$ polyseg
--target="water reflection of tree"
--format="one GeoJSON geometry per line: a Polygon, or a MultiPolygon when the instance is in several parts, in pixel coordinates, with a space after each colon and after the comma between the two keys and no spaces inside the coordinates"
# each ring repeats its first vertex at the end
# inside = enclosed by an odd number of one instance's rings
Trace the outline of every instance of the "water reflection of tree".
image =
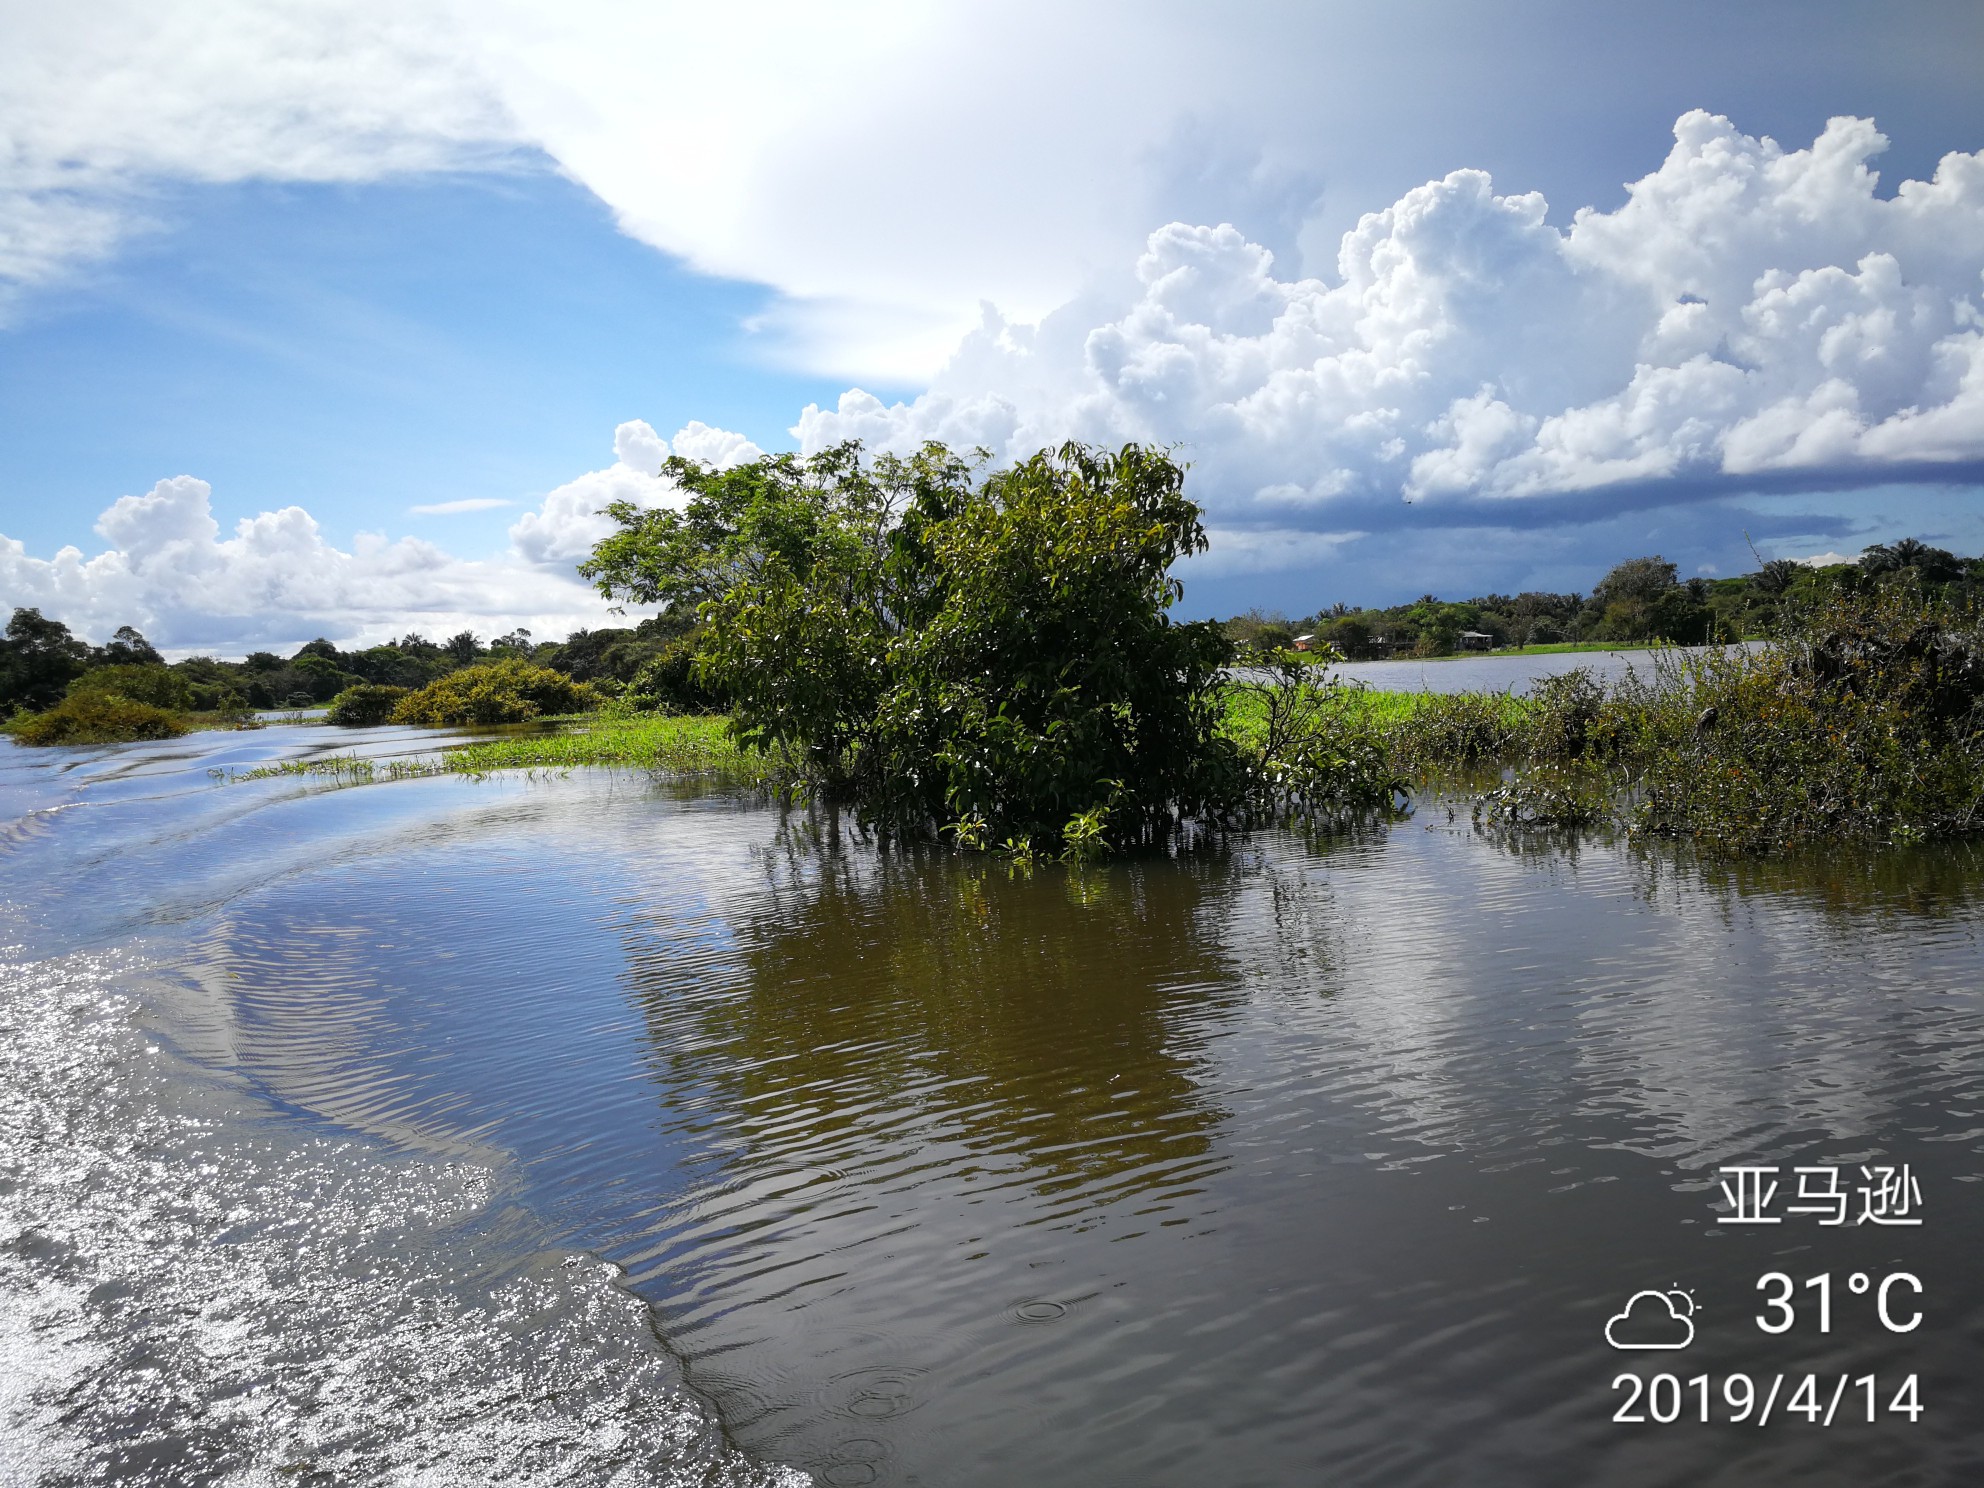
{"type": "Polygon", "coordinates": [[[1790,899],[1832,915],[1935,919],[1976,912],[1984,899],[1984,851],[1972,842],[1947,842],[1899,849],[1873,850],[1858,848],[1773,859],[1699,861],[1683,850],[1660,845],[1640,849],[1648,877],[1695,883],[1732,901],[1790,899]]]}
{"type": "Polygon", "coordinates": [[[1218,865],[1159,861],[1072,873],[1056,867],[1017,875],[997,861],[932,854],[886,856],[824,844],[771,858],[762,896],[730,917],[735,940],[731,974],[713,984],[676,974],[666,953],[631,956],[637,995],[673,1081],[713,1097],[720,1125],[738,1130],[749,1168],[899,1171],[905,1184],[938,1167],[962,1181],[1017,1182],[1029,1191],[1111,1202],[1203,1172],[1223,1112],[1205,1098],[1194,1073],[1201,1041],[1245,995],[1216,935],[1231,881],[1218,865]]]}
{"type": "Polygon", "coordinates": [[[1885,916],[1934,919],[1975,912],[1984,901],[1984,847],[1975,841],[1941,841],[1918,846],[1878,848],[1855,844],[1773,857],[1706,856],[1683,842],[1639,836],[1610,827],[1519,830],[1473,822],[1473,836],[1513,858],[1539,864],[1576,863],[1586,848],[1626,852],[1635,868],[1639,892],[1651,903],[1664,893],[1703,892],[1719,897],[1730,911],[1745,901],[1788,901],[1833,916],[1885,916]]]}

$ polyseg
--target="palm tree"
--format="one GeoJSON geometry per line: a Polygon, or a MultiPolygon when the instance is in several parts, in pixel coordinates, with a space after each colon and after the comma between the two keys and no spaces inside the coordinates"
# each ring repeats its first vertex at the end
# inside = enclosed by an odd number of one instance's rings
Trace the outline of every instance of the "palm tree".
{"type": "Polygon", "coordinates": [[[1773,595],[1781,594],[1787,589],[1798,574],[1802,566],[1794,560],[1778,559],[1765,563],[1752,580],[1754,587],[1763,593],[1773,595]]]}
{"type": "Polygon", "coordinates": [[[1953,553],[1910,537],[1898,539],[1893,544],[1876,544],[1864,550],[1859,563],[1871,575],[1898,572],[1906,568],[1914,568],[1925,581],[1933,583],[1947,582],[1959,576],[1962,570],[1962,563],[1953,553]]]}

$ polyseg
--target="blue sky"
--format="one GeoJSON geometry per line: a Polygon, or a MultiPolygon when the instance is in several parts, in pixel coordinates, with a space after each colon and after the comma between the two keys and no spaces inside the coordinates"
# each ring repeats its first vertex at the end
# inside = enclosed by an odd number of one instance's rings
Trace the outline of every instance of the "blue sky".
{"type": "Polygon", "coordinates": [[[501,511],[408,522],[412,506],[495,498],[523,505],[609,455],[613,426],[636,415],[673,429],[695,417],[780,444],[797,408],[841,390],[833,379],[767,367],[743,326],[770,298],[764,287],[704,276],[618,232],[598,199],[548,169],[355,185],[248,182],[177,190],[149,205],[158,226],[135,237],[123,253],[26,302],[0,344],[0,504],[8,533],[38,551],[89,539],[89,525],[109,499],[190,470],[214,483],[217,513],[248,516],[270,500],[306,506],[341,540],[362,529],[404,529],[496,549],[510,520],[501,511]]]}
{"type": "Polygon", "coordinates": [[[141,5],[119,1],[82,15],[0,6],[0,603],[37,604],[94,636],[130,620],[178,651],[524,623],[551,634],[605,615],[570,574],[606,499],[672,500],[648,469],[666,448],[724,459],[855,435],[881,446],[935,436],[1012,455],[1065,436],[1178,443],[1214,533],[1213,553],[1184,572],[1193,612],[1589,584],[1611,560],[1658,548],[1689,572],[1736,572],[1765,555],[1846,551],[1905,531],[1984,551],[1984,162],[1984,8],[1973,4],[1459,4],[945,8],[903,5],[704,7],[416,3],[141,5]]]}

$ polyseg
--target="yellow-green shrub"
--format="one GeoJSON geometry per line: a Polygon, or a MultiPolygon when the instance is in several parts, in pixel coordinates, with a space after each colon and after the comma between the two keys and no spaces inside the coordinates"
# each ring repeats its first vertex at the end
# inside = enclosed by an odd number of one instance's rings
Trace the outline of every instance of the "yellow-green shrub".
{"type": "Polygon", "coordinates": [[[351,727],[376,726],[390,722],[401,702],[410,695],[408,688],[378,684],[360,684],[341,691],[332,701],[324,721],[330,724],[351,727]]]}
{"type": "Polygon", "coordinates": [[[597,705],[598,697],[592,688],[551,669],[514,657],[495,662],[464,668],[444,676],[402,699],[392,712],[391,722],[433,727],[468,724],[495,724],[524,722],[545,715],[586,711],[597,705]]]}
{"type": "Polygon", "coordinates": [[[39,714],[21,715],[6,726],[9,732],[23,744],[40,746],[101,743],[172,738],[188,732],[189,726],[181,716],[169,710],[110,693],[86,691],[72,694],[53,707],[39,714]]]}

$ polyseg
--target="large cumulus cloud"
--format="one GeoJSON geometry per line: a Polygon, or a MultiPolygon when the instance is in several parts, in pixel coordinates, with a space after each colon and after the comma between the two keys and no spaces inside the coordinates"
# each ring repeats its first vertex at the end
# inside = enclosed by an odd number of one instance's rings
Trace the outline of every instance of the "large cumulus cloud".
{"type": "Polygon", "coordinates": [[[627,232],[701,270],[774,288],[758,342],[813,369],[915,384],[941,364],[983,295],[1032,322],[1105,272],[1157,221],[1232,221],[1323,258],[1354,213],[1454,164],[1487,164],[1573,203],[1614,189],[1622,121],[1662,117],[1695,102],[1768,107],[1775,119],[1819,117],[1842,88],[1934,131],[1974,125],[1978,7],[1791,0],[1627,6],[1484,6],[1472,0],[1374,6],[1365,0],[1267,0],[1251,5],[1071,6],[1046,0],[949,7],[880,0],[734,0],[727,5],[599,0],[94,0],[86,6],[0,1],[0,282],[33,283],[113,247],[135,222],[162,215],[156,188],[181,182],[368,181],[423,171],[549,163],[599,196],[627,232]]]}
{"type": "Polygon", "coordinates": [[[1523,503],[1595,519],[1638,505],[1798,484],[1976,478],[1984,454],[1984,155],[1948,154],[1931,181],[1908,181],[1884,197],[1870,163],[1887,143],[1869,120],[1835,118],[1808,149],[1786,150],[1705,112],[1681,117],[1670,154],[1613,212],[1585,209],[1559,229],[1539,194],[1499,194],[1486,173],[1463,169],[1414,189],[1343,236],[1333,280],[1278,277],[1272,255],[1231,226],[1168,225],[1150,235],[1130,293],[1114,304],[1078,303],[1034,326],[1008,326],[994,308],[925,395],[892,406],[852,389],[832,408],[808,407],[794,431],[809,450],[848,436],[899,449],[929,437],[1014,455],[1060,439],[1178,441],[1197,467],[1198,493],[1234,544],[1274,532],[1339,535],[1379,527],[1520,523],[1523,503]]]}
{"type": "Polygon", "coordinates": [[[106,546],[92,557],[69,545],[47,559],[30,555],[21,542],[0,534],[0,593],[9,605],[35,607],[99,642],[121,625],[133,624],[170,653],[210,652],[237,655],[251,649],[291,647],[320,634],[346,645],[379,643],[413,629],[436,637],[467,628],[487,636],[522,625],[540,636],[560,637],[577,628],[616,622],[605,601],[577,579],[574,566],[612,526],[601,510],[616,499],[651,508],[678,503],[682,493],[657,473],[672,450],[722,466],[754,458],[760,451],[740,435],[692,422],[671,443],[639,419],[615,430],[615,462],[558,487],[511,526],[507,551],[488,559],[464,559],[426,541],[360,533],[347,550],[331,542],[313,515],[294,505],[242,519],[223,537],[208,482],[187,475],[160,480],[145,494],[121,496],[99,516],[94,530],[106,546]]]}

